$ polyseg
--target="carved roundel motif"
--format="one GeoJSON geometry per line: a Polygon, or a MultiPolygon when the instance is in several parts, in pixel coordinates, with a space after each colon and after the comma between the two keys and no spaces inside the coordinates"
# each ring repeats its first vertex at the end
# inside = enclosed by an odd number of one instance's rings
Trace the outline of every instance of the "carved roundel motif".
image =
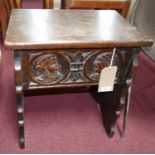
{"type": "Polygon", "coordinates": [[[101,70],[105,67],[109,65],[110,63],[111,54],[107,53],[99,53],[97,54],[96,54],[92,56],[87,60],[84,68],[84,73],[86,77],[90,80],[94,81],[98,81],[100,76],[101,70]]]}
{"type": "Polygon", "coordinates": [[[69,72],[69,63],[65,56],[62,55],[57,53],[54,53],[50,54],[43,54],[36,57],[29,63],[31,63],[30,68],[30,75],[33,81],[35,81],[37,83],[45,85],[55,84],[55,83],[59,82],[65,78],[69,72]]]}

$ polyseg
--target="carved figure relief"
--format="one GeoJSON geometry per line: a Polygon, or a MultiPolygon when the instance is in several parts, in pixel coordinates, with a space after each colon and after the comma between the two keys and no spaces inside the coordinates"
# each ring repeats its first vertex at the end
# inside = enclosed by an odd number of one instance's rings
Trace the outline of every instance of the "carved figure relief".
{"type": "MultiPolygon", "coordinates": [[[[90,59],[89,58],[85,65],[84,73],[86,74],[87,78],[88,78],[93,81],[98,81],[100,76],[100,74],[103,68],[109,66],[110,64],[111,59],[112,55],[111,51],[110,53],[108,52],[104,52],[106,53],[98,53],[94,54],[90,59]]],[[[115,65],[119,67],[120,67],[120,63],[121,59],[119,58],[117,54],[116,54],[114,58],[113,65],[115,65]]]]}
{"type": "Polygon", "coordinates": [[[32,79],[38,83],[43,84],[49,84],[56,83],[63,79],[64,78],[66,74],[68,74],[69,69],[69,65],[67,61],[62,55],[58,54],[43,54],[45,55],[40,55],[35,58],[31,63],[31,75],[32,79]],[[66,67],[64,65],[65,63],[66,67]]]}

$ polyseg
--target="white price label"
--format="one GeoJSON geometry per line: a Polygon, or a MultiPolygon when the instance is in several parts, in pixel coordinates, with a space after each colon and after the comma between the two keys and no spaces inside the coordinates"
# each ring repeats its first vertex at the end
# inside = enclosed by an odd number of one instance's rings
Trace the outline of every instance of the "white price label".
{"type": "Polygon", "coordinates": [[[98,92],[106,92],[113,91],[115,78],[116,77],[117,67],[118,66],[112,66],[110,67],[105,67],[101,72],[101,73],[100,77],[99,82],[98,92]]]}

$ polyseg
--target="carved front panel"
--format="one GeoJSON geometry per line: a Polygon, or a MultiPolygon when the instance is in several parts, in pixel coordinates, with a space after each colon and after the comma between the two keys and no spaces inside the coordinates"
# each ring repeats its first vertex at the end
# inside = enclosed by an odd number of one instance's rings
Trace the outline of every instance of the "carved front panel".
{"type": "MultiPolygon", "coordinates": [[[[61,50],[53,51],[55,50],[47,51],[35,51],[30,52],[27,54],[28,59],[27,60],[29,64],[28,73],[28,78],[26,79],[29,79],[28,84],[29,82],[31,86],[49,86],[60,85],[77,84],[88,83],[93,84],[97,84],[99,79],[100,73],[103,68],[107,66],[109,66],[111,60],[112,54],[112,49],[103,50],[101,49],[94,50],[92,49],[88,49],[86,50],[61,50]]],[[[118,82],[121,78],[121,72],[125,72],[124,71],[122,66],[124,66],[123,57],[124,50],[120,51],[117,51],[114,58],[113,65],[117,65],[119,69],[117,73],[117,76],[116,81],[118,82]]],[[[27,76],[26,73],[25,76],[27,76]]]]}

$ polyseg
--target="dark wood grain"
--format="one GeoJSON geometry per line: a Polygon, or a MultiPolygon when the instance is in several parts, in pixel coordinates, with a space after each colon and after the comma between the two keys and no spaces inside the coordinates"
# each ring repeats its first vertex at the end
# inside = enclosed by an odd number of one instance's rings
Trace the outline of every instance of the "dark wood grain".
{"type": "Polygon", "coordinates": [[[13,10],[12,12],[8,30],[6,36],[5,42],[5,46],[8,49],[49,49],[82,48],[93,48],[116,47],[139,47],[148,46],[152,45],[152,41],[149,37],[142,33],[138,31],[135,27],[131,26],[128,22],[115,11],[99,11],[93,10],[89,11],[79,10],[56,11],[48,10],[22,10],[13,10]]]}

